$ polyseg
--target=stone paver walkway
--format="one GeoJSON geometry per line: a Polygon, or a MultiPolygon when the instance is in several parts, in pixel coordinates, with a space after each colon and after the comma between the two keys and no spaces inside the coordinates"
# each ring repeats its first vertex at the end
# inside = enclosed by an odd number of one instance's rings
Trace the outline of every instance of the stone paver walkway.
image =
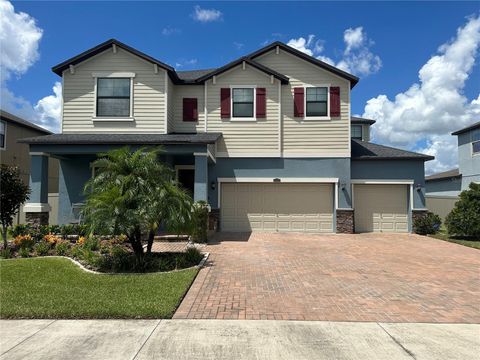
{"type": "Polygon", "coordinates": [[[211,253],[206,267],[202,269],[174,316],[177,319],[262,319],[352,321],[418,322],[455,323],[480,323],[480,251],[459,245],[411,234],[310,235],[292,234],[256,233],[249,235],[219,233],[217,242],[208,245],[205,250],[211,253]]]}

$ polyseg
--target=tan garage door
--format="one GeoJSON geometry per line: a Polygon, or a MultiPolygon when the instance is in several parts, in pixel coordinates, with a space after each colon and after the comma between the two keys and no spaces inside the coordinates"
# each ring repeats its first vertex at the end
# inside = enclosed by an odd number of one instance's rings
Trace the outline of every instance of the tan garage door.
{"type": "Polygon", "coordinates": [[[301,184],[225,183],[221,186],[221,231],[270,231],[301,232],[333,232],[333,185],[327,184],[301,184]]]}
{"type": "Polygon", "coordinates": [[[408,211],[407,207],[408,197],[407,185],[354,185],[354,206],[355,232],[408,232],[408,211]]]}

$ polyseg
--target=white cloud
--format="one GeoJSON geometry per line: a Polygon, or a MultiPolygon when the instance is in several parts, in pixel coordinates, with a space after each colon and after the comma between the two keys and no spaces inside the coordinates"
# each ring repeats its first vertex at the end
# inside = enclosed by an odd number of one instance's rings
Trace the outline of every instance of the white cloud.
{"type": "Polygon", "coordinates": [[[222,19],[223,15],[221,11],[214,9],[203,9],[199,6],[198,5],[194,7],[194,12],[191,16],[197,21],[204,23],[218,21],[222,19]]]}
{"type": "Polygon", "coordinates": [[[323,40],[315,40],[315,35],[311,34],[306,37],[293,38],[287,44],[311,56],[314,56],[323,61],[329,64],[337,67],[345,71],[358,75],[364,75],[364,76],[378,72],[382,64],[380,57],[369,50],[374,43],[369,39],[362,26],[354,29],[350,28],[344,31],[344,37],[345,49],[342,54],[342,58],[337,61],[323,54],[325,44],[323,40]]]}
{"type": "Polygon", "coordinates": [[[444,44],[438,48],[438,53],[430,58],[419,71],[419,82],[411,85],[405,92],[398,93],[392,101],[385,95],[380,95],[367,101],[363,115],[364,117],[376,119],[377,123],[373,128],[373,137],[376,141],[428,153],[437,156],[436,160],[432,162],[427,162],[427,172],[447,170],[457,165],[457,156],[456,137],[450,135],[451,132],[477,121],[480,115],[480,97],[471,101],[464,96],[463,90],[473,67],[480,42],[480,17],[471,17],[464,26],[458,29],[456,36],[453,40],[444,44]],[[428,144],[420,147],[419,142],[428,144]]]}
{"type": "Polygon", "coordinates": [[[176,61],[175,67],[178,68],[184,67],[187,66],[192,66],[197,64],[198,60],[196,59],[182,59],[177,62],[176,61]]]}
{"type": "Polygon", "coordinates": [[[233,42],[233,44],[237,50],[241,50],[244,46],[244,44],[242,43],[237,42],[233,42]]]}
{"type": "Polygon", "coordinates": [[[21,75],[27,71],[39,57],[38,48],[38,44],[42,36],[43,31],[36,24],[35,20],[27,14],[22,12],[15,13],[13,5],[9,2],[4,0],[0,0],[0,34],[1,51],[0,64],[0,69],[2,73],[2,80],[9,77],[11,73],[21,75]]]}
{"type": "Polygon", "coordinates": [[[27,100],[20,96],[18,96],[8,89],[8,82],[16,80],[11,78],[13,74],[19,77],[27,72],[30,67],[39,59],[39,43],[42,37],[43,30],[37,26],[35,19],[23,12],[15,12],[13,5],[9,2],[4,0],[0,0],[0,46],[1,50],[0,63],[0,85],[1,105],[2,109],[33,122],[50,130],[55,131],[59,129],[61,114],[61,83],[55,83],[54,90],[55,95],[51,95],[43,98],[34,106],[27,100]]]}
{"type": "Polygon", "coordinates": [[[161,30],[162,35],[167,36],[175,34],[177,34],[181,33],[181,30],[177,28],[173,28],[173,27],[168,26],[166,27],[161,30]]]}

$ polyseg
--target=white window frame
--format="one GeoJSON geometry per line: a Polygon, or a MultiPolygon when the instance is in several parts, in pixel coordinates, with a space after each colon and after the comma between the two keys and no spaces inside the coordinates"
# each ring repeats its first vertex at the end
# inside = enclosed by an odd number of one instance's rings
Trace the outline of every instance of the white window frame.
{"type": "Polygon", "coordinates": [[[257,86],[255,85],[231,85],[230,88],[230,109],[231,113],[230,118],[231,121],[257,121],[256,114],[256,90],[257,86]],[[233,114],[233,90],[236,89],[251,89],[249,88],[253,88],[253,116],[251,117],[234,117],[233,114]]]}
{"type": "Polygon", "coordinates": [[[3,133],[4,138],[4,142],[3,147],[0,147],[0,150],[6,150],[7,144],[7,122],[2,120],[3,121],[0,121],[4,126],[4,135],[3,133]]]}
{"type": "Polygon", "coordinates": [[[98,122],[112,122],[110,121],[119,122],[130,122],[134,121],[134,111],[133,107],[134,103],[134,84],[133,80],[137,74],[130,72],[93,72],[92,76],[94,80],[94,102],[92,120],[98,122]],[[98,78],[130,78],[130,113],[128,117],[97,117],[97,88],[98,78]]]}
{"type": "Polygon", "coordinates": [[[471,132],[471,151],[472,157],[475,156],[480,156],[480,151],[478,152],[474,152],[473,145],[475,143],[480,142],[480,138],[479,140],[474,140],[474,133],[478,132],[479,133],[480,133],[480,129],[476,129],[471,132]]]}
{"type": "MultiPolygon", "coordinates": [[[[363,125],[357,124],[353,124],[351,125],[353,131],[353,128],[354,127],[359,127],[360,129],[360,139],[362,142],[364,138],[363,129],[363,125]]],[[[353,137],[353,132],[352,130],[351,134],[351,138],[354,139],[358,139],[353,137]]]]}
{"type": "Polygon", "coordinates": [[[315,85],[305,85],[304,88],[304,119],[307,120],[331,120],[330,113],[330,90],[331,84],[317,84],[315,85]],[[308,116],[307,113],[307,88],[327,88],[327,115],[325,116],[308,116]]]}

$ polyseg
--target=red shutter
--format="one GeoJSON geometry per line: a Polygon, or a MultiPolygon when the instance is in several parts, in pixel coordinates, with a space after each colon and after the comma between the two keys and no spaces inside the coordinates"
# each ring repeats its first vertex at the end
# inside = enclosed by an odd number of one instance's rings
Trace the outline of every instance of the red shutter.
{"type": "Polygon", "coordinates": [[[340,88],[338,87],[330,87],[330,117],[339,117],[340,115],[340,88]]]}
{"type": "Polygon", "coordinates": [[[297,87],[299,88],[294,88],[294,117],[304,117],[304,88],[302,87],[297,87]]]}
{"type": "Polygon", "coordinates": [[[266,89],[264,88],[257,88],[256,91],[256,117],[259,118],[266,118],[266,89]]]}
{"type": "Polygon", "coordinates": [[[198,121],[198,111],[197,98],[183,98],[183,121],[198,121]]]}
{"type": "Polygon", "coordinates": [[[230,88],[221,88],[221,118],[230,118],[230,108],[231,104],[230,95],[230,88]]]}

